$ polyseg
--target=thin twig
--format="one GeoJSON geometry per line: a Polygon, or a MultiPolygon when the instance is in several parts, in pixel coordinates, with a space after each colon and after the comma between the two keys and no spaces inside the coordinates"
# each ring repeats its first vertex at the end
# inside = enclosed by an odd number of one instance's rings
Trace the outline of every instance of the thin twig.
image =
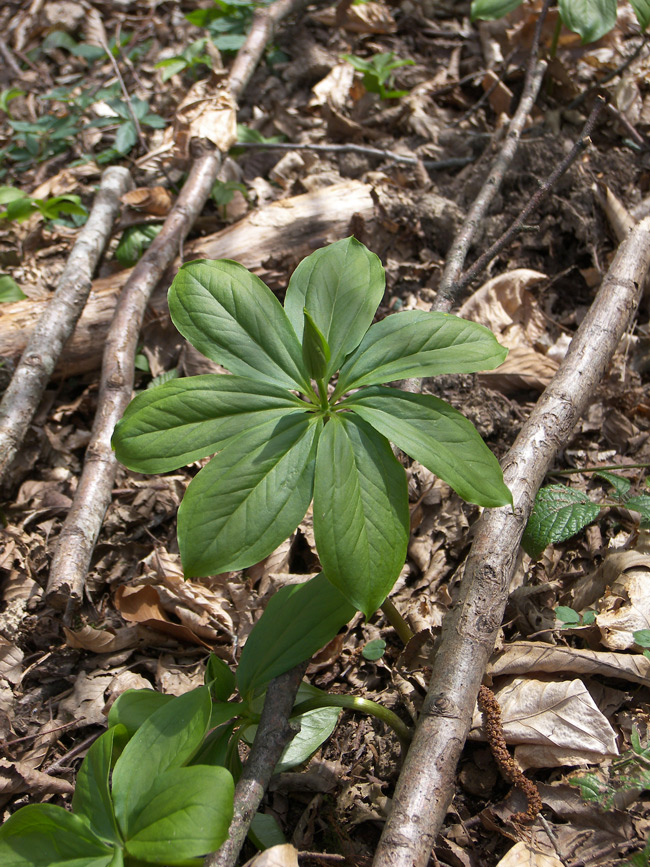
{"type": "Polygon", "coordinates": [[[253,142],[237,142],[231,147],[236,148],[277,150],[291,151],[302,150],[320,153],[353,153],[392,161],[403,164],[416,166],[420,163],[430,170],[444,170],[464,166],[473,161],[473,158],[451,158],[444,160],[420,160],[416,157],[396,153],[392,151],[351,143],[341,144],[312,144],[253,142]]]}
{"type": "Polygon", "coordinates": [[[0,53],[6,65],[17,78],[21,79],[23,74],[12,53],[4,39],[0,37],[0,53]]]}
{"type": "Polygon", "coordinates": [[[251,751],[235,790],[233,818],[229,830],[229,837],[219,850],[207,856],[204,861],[204,867],[235,867],[240,850],[272,776],[275,767],[285,747],[296,734],[296,724],[288,722],[298,690],[308,664],[304,662],[276,678],[269,684],[262,713],[251,751]]]}
{"type": "Polygon", "coordinates": [[[598,98],[578,140],[574,144],[570,151],[534,194],[520,213],[503,235],[481,255],[457,282],[454,288],[454,297],[459,297],[462,293],[487,266],[491,260],[509,244],[524,228],[531,214],[547,196],[557,183],[559,179],[591,142],[590,136],[593,131],[599,114],[604,105],[604,99],[598,98]]]}
{"type": "Polygon", "coordinates": [[[513,495],[514,507],[487,510],[479,522],[460,586],[460,599],[445,619],[421,716],[395,791],[392,808],[377,850],[373,867],[425,867],[453,794],[456,766],[469,730],[477,693],[505,611],[511,578],[516,566],[518,547],[537,492],[552,461],[571,435],[609,365],[615,349],[636,311],[650,260],[650,217],[633,230],[620,247],[590,310],[575,335],[568,352],[504,460],[504,478],[513,495]]]}
{"type": "Polygon", "coordinates": [[[0,405],[0,485],[7,480],[9,468],[21,445],[65,344],[73,332],[86,303],[91,287],[92,275],[111,235],[114,222],[121,209],[120,196],[134,185],[127,169],[120,167],[106,169],[88,220],[78,235],[54,294],[34,329],[0,405]]]}
{"type": "Polygon", "coordinates": [[[537,53],[542,25],[550,4],[550,0],[545,0],[536,28],[522,94],[518,107],[510,122],[505,141],[486,180],[468,212],[464,222],[456,237],[448,254],[435,301],[431,309],[447,313],[457,301],[458,291],[456,285],[462,271],[469,248],[475,235],[503,181],[505,174],[515,155],[523,128],[535,102],[547,64],[537,59],[537,53]]]}

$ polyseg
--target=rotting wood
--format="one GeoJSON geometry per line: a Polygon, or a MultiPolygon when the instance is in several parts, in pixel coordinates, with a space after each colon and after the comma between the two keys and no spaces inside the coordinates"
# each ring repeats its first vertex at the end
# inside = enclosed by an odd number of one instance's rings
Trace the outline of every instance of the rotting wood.
{"type": "MultiPolygon", "coordinates": [[[[91,290],[92,276],[110,238],[113,225],[120,211],[120,197],[134,185],[127,169],[113,166],[104,172],[99,190],[87,221],[77,237],[53,296],[34,310],[35,324],[27,333],[30,340],[24,340],[22,356],[0,404],[0,486],[7,479],[11,464],[23,441],[56,364],[81,315],[91,290]]],[[[3,316],[3,334],[12,321],[3,316]]]]}
{"type": "MultiPolygon", "coordinates": [[[[221,162],[221,154],[215,145],[206,142],[202,145],[203,153],[193,161],[188,177],[160,232],[133,270],[119,299],[104,349],[98,405],[82,472],[71,508],[63,525],[52,563],[45,598],[55,608],[66,611],[66,618],[80,604],[92,555],[111,496],[118,463],[110,446],[112,434],[132,395],[134,379],[134,359],[141,325],[148,301],[155,287],[173,260],[209,196],[221,162]]],[[[252,28],[233,65],[226,87],[229,96],[237,100],[249,80],[278,21],[302,5],[305,0],[277,0],[272,6],[255,14],[252,28]]]]}
{"type": "Polygon", "coordinates": [[[428,690],[414,738],[396,788],[391,813],[385,825],[373,863],[374,867],[425,867],[453,795],[456,766],[467,736],[481,680],[501,625],[520,542],[537,491],[558,451],[565,445],[581,415],[588,406],[639,303],[644,278],[650,265],[650,217],[640,223],[620,246],[594,302],[575,335],[566,356],[504,460],[504,477],[513,494],[514,507],[487,510],[479,522],[460,586],[459,600],[444,620],[428,690]]]}
{"type": "MultiPolygon", "coordinates": [[[[264,279],[266,261],[281,259],[288,255],[297,262],[327,242],[350,233],[350,218],[358,213],[370,233],[374,232],[376,213],[371,186],[352,180],[276,202],[251,213],[236,223],[216,233],[190,242],[184,246],[184,258],[234,259],[264,279]]],[[[93,282],[90,298],[73,335],[66,345],[56,372],[59,377],[89,372],[100,367],[104,343],[121,289],[130,278],[133,268],[93,282]]],[[[26,300],[3,305],[3,328],[0,334],[0,357],[16,360],[24,349],[27,337],[48,301],[26,300]]],[[[167,286],[164,278],[150,299],[150,313],[156,317],[168,317],[166,294],[167,286]]],[[[178,257],[172,266],[175,270],[180,264],[178,257]]]]}

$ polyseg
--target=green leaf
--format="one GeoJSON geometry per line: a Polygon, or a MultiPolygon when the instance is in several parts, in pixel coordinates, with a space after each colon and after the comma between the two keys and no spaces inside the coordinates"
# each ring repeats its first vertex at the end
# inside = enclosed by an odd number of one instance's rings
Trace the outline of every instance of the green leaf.
{"type": "MultiPolygon", "coordinates": [[[[243,706],[241,702],[234,701],[230,702],[222,701],[213,701],[209,727],[211,728],[219,726],[231,720],[236,717],[240,716],[243,711],[243,706]]],[[[192,763],[197,764],[198,763],[195,759],[192,763]]]]}
{"type": "Polygon", "coordinates": [[[639,513],[641,517],[641,527],[647,528],[650,524],[650,495],[638,495],[627,499],[624,504],[625,508],[633,510],[639,513]]]}
{"type": "Polygon", "coordinates": [[[308,311],[304,307],[304,326],[302,348],[302,356],[305,367],[312,379],[322,380],[325,375],[331,355],[330,348],[322,333],[317,327],[308,311]]]}
{"type": "Polygon", "coordinates": [[[272,552],[299,524],[306,512],[312,497],[316,445],[322,422],[302,412],[296,412],[258,426],[234,439],[202,469],[189,485],[178,513],[178,540],[184,571],[187,578],[209,575],[246,567],[258,562],[272,552]]]}
{"type": "Polygon", "coordinates": [[[356,348],[369,327],[384,293],[385,275],[379,258],[356,240],[351,237],[334,243],[311,254],[298,265],[290,280],[285,299],[286,313],[299,339],[303,338],[304,314],[305,307],[329,345],[331,356],[325,372],[325,379],[329,379],[340,366],[346,356],[356,348]]]}
{"type": "Polygon", "coordinates": [[[95,836],[85,820],[54,805],[40,804],[23,807],[11,816],[0,828],[0,864],[4,867],[121,867],[121,861],[115,859],[115,849],[106,845],[95,836]]]}
{"type": "Polygon", "coordinates": [[[122,846],[122,839],[118,829],[109,787],[109,780],[112,764],[113,748],[115,737],[126,734],[127,729],[122,726],[111,728],[96,740],[89,749],[78,773],[75,790],[72,800],[72,809],[75,814],[84,816],[88,821],[93,831],[100,839],[122,846]]]}
{"type": "Polygon", "coordinates": [[[213,653],[211,653],[207,663],[204,678],[205,685],[210,689],[211,696],[218,701],[226,702],[235,690],[236,686],[235,675],[225,661],[220,658],[213,653]]]}
{"type": "Polygon", "coordinates": [[[641,630],[638,630],[633,633],[634,642],[639,646],[645,648],[650,647],[650,629],[645,629],[641,630]]]}
{"type": "Polygon", "coordinates": [[[339,630],[354,616],[355,610],[322,573],[302,584],[283,587],[271,597],[261,617],[253,628],[243,649],[236,675],[237,682],[241,695],[248,700],[263,686],[275,677],[308,659],[336,635],[339,630]]]}
{"type": "Polygon", "coordinates": [[[108,716],[108,725],[111,727],[119,725],[123,725],[127,731],[128,735],[132,736],[151,715],[174,699],[173,695],[163,694],[152,689],[130,689],[122,693],[111,706],[108,716]]]}
{"type": "Polygon", "coordinates": [[[573,536],[598,517],[601,507],[590,500],[586,494],[563,485],[550,485],[539,490],[522,539],[522,547],[532,557],[538,557],[547,546],[556,542],[565,540],[573,536]]]}
{"type": "Polygon", "coordinates": [[[376,639],[366,643],[362,650],[362,655],[366,660],[373,661],[379,660],[384,654],[386,647],[386,642],[382,639],[376,639]]]}
{"type": "Polygon", "coordinates": [[[607,471],[601,471],[594,474],[607,482],[614,488],[615,495],[619,500],[623,500],[629,492],[631,486],[631,482],[628,479],[607,471]]]}
{"type": "MultiPolygon", "coordinates": [[[[279,761],[274,770],[275,774],[282,773],[306,762],[309,758],[330,736],[336,727],[340,714],[340,709],[336,707],[325,707],[310,711],[292,718],[292,722],[297,722],[300,726],[300,730],[285,748],[279,761]]],[[[323,692],[304,682],[299,689],[296,704],[314,697],[315,695],[324,696],[323,692]]]]}
{"type": "Polygon", "coordinates": [[[580,624],[581,620],[580,614],[573,609],[567,606],[557,606],[555,610],[556,618],[566,625],[576,625],[580,624]]]}
{"type": "Polygon", "coordinates": [[[193,766],[169,768],[154,779],[129,818],[129,833],[126,843],[126,851],[136,858],[171,866],[185,863],[189,859],[214,851],[226,840],[232,815],[234,786],[231,774],[224,767],[193,766]]]}
{"type": "Polygon", "coordinates": [[[248,837],[260,852],[275,845],[281,845],[286,843],[286,839],[275,818],[271,815],[257,812],[253,818],[248,833],[248,837]]]}
{"type": "Polygon", "coordinates": [[[559,9],[562,20],[566,27],[580,35],[583,43],[590,43],[598,40],[615,26],[617,14],[617,0],[559,0],[559,9]]]}
{"type": "Polygon", "coordinates": [[[352,414],[336,414],[329,419],[319,440],[314,489],[314,533],[320,561],[328,578],[350,602],[369,618],[381,604],[392,588],[404,564],[409,534],[408,492],[405,472],[393,454],[387,440],[366,423],[352,414]]]}
{"type": "Polygon", "coordinates": [[[211,711],[211,702],[208,687],[201,687],[174,699],[151,715],[139,728],[126,746],[114,768],[112,782],[112,789],[115,811],[122,833],[128,838],[131,834],[131,826],[142,806],[141,801],[147,802],[155,782],[165,771],[180,767],[188,762],[201,745],[209,724],[211,711]]]}
{"type": "Polygon", "coordinates": [[[135,265],[145,251],[151,244],[162,228],[162,224],[133,225],[125,230],[116,249],[114,254],[116,259],[125,267],[129,267],[135,265]]]}
{"type": "Polygon", "coordinates": [[[304,390],[309,387],[308,374],[304,369],[300,344],[279,302],[265,284],[241,265],[229,260],[199,260],[183,265],[169,289],[169,304],[172,320],[180,333],[208,358],[223,365],[235,374],[260,378],[277,385],[304,390]]]}
{"type": "Polygon", "coordinates": [[[16,282],[9,275],[0,275],[0,303],[13,302],[23,300],[27,297],[22,291],[16,282]]]}
{"type": "Polygon", "coordinates": [[[524,0],[472,0],[471,7],[471,19],[492,20],[501,18],[521,5],[524,0]]]}
{"type": "Polygon", "coordinates": [[[633,8],[642,31],[646,29],[650,23],[650,0],[629,0],[633,8]]]}
{"type": "Polygon", "coordinates": [[[14,201],[26,198],[29,199],[27,195],[19,189],[12,186],[0,186],[0,205],[4,205],[14,201]]]}
{"type": "Polygon", "coordinates": [[[410,377],[428,377],[449,373],[466,373],[498,367],[506,358],[507,350],[498,343],[493,333],[482,325],[448,314],[413,310],[392,315],[371,327],[354,353],[346,361],[341,370],[335,396],[362,385],[373,385],[410,377]]]}
{"type": "Polygon", "coordinates": [[[307,406],[284,388],[245,377],[214,374],[176,379],[138,395],[128,406],[113,435],[113,445],[118,461],[139,473],[160,473],[173,470],[219,451],[232,438],[262,424],[272,424],[297,408],[307,406]]]}
{"type": "Polygon", "coordinates": [[[412,394],[385,387],[370,387],[355,394],[341,405],[353,410],[393,443],[445,481],[464,499],[485,507],[495,507],[511,504],[512,498],[509,490],[504,483],[501,469],[498,462],[469,420],[446,403],[430,395],[412,394]]]}
{"type": "Polygon", "coordinates": [[[137,132],[134,124],[132,120],[125,120],[120,126],[117,132],[114,146],[120,155],[128,154],[138,140],[137,132]]]}

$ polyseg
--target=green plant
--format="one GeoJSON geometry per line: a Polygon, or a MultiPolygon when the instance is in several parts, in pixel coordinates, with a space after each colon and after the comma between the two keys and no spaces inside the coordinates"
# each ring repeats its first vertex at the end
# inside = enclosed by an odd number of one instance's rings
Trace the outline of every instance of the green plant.
{"type": "Polygon", "coordinates": [[[194,577],[245,568],[265,558],[298,526],[313,499],[315,543],[327,577],[355,607],[370,616],[388,595],[404,563],[410,528],[406,474],[391,450],[389,440],[446,481],[465,499],[489,507],[512,502],[498,463],[470,422],[446,403],[430,395],[412,394],[379,385],[398,379],[452,372],[469,372],[499,365],[507,353],[487,328],[447,314],[407,311],[370,325],[384,291],[385,277],[379,259],[351,237],[311,254],[292,274],[283,308],[263,282],[236,262],[198,260],[181,267],[169,291],[170,314],[178,330],[205,356],[227,367],[233,375],[207,375],[175,380],[134,398],[116,427],[113,442],[118,460],[138,472],[161,473],[217,453],[190,483],[178,513],[178,539],[185,576],[194,577]]]}
{"type": "Polygon", "coordinates": [[[0,274],[0,303],[12,302],[22,300],[27,297],[22,291],[16,282],[8,275],[4,275],[0,274]]]}
{"type": "Polygon", "coordinates": [[[129,227],[125,230],[115,251],[115,258],[125,267],[129,267],[135,265],[160,231],[162,228],[162,224],[142,224],[129,227]]]}
{"type": "Polygon", "coordinates": [[[231,774],[223,767],[201,761],[201,750],[211,723],[212,705],[208,688],[203,687],[155,706],[134,732],[120,722],[112,725],[90,748],[78,774],[71,813],[55,805],[45,804],[25,806],[9,818],[0,829],[0,863],[5,867],[39,867],[49,865],[80,867],[134,867],[142,864],[201,865],[200,856],[219,847],[226,838],[231,817],[234,785],[231,774]]]}
{"type": "Polygon", "coordinates": [[[33,214],[38,213],[47,221],[54,221],[59,220],[62,213],[86,218],[88,212],[82,204],[79,196],[68,194],[47,199],[36,199],[29,196],[17,188],[9,186],[0,186],[0,206],[5,206],[4,210],[0,212],[0,218],[21,223],[30,218],[33,214]]]}
{"type": "Polygon", "coordinates": [[[414,64],[414,60],[397,58],[393,52],[375,54],[370,59],[366,60],[355,55],[348,54],[341,56],[359,72],[363,73],[363,84],[368,92],[378,94],[382,99],[399,98],[408,94],[408,90],[393,90],[394,80],[394,69],[414,64]]]}
{"type": "Polygon", "coordinates": [[[613,488],[611,499],[605,502],[595,502],[589,498],[587,494],[564,485],[551,485],[540,488],[537,494],[532,512],[528,521],[522,540],[523,549],[532,557],[538,557],[548,545],[571,538],[599,517],[603,509],[618,506],[637,511],[641,516],[641,527],[650,527],[650,495],[630,495],[631,483],[627,479],[605,470],[586,468],[575,472],[593,472],[613,488]]]}
{"type": "Polygon", "coordinates": [[[555,610],[556,618],[561,624],[561,628],[574,628],[588,626],[595,622],[596,615],[596,611],[589,610],[581,614],[570,607],[566,606],[557,606],[555,610]]]}
{"type": "Polygon", "coordinates": [[[25,91],[15,88],[11,88],[0,91],[0,110],[2,111],[10,117],[11,116],[9,106],[10,101],[20,96],[25,95],[25,91]]]}
{"type": "MultiPolygon", "coordinates": [[[[558,0],[558,4],[561,22],[569,29],[579,34],[583,43],[594,42],[615,27],[617,14],[617,0],[558,0]]],[[[480,19],[491,20],[501,18],[521,5],[524,0],[471,0],[471,20],[480,19]]],[[[645,0],[629,0],[632,6],[642,30],[645,30],[650,22],[650,4],[645,0]]]]}
{"type": "Polygon", "coordinates": [[[185,15],[186,19],[196,26],[207,29],[212,42],[222,52],[233,52],[238,51],[244,43],[252,22],[253,13],[256,7],[262,5],[267,5],[267,2],[255,2],[255,0],[214,0],[214,7],[193,10],[185,15]]]}
{"type": "Polygon", "coordinates": [[[113,117],[104,117],[91,122],[89,126],[97,127],[118,126],[113,147],[98,154],[96,158],[98,162],[105,163],[124,156],[130,152],[138,140],[138,132],[133,115],[137,118],[139,125],[159,129],[166,127],[166,121],[157,114],[150,112],[148,102],[137,98],[132,98],[129,105],[122,99],[116,97],[105,100],[107,104],[114,113],[113,117]]]}
{"type": "Polygon", "coordinates": [[[195,72],[197,66],[206,66],[211,69],[212,61],[209,55],[205,51],[205,46],[208,38],[204,37],[196,40],[186,47],[184,51],[180,54],[155,63],[154,68],[162,69],[162,81],[165,82],[175,74],[185,71],[195,72]]]}
{"type": "Polygon", "coordinates": [[[626,752],[597,774],[587,774],[583,776],[569,778],[569,783],[578,786],[584,800],[596,804],[603,810],[611,810],[620,794],[634,790],[641,791],[650,790],[650,746],[643,747],[637,727],[633,726],[630,737],[631,749],[626,752]]]}
{"type": "Polygon", "coordinates": [[[212,200],[218,208],[223,219],[226,217],[226,206],[231,202],[236,191],[240,191],[246,199],[248,194],[245,184],[234,181],[223,181],[217,180],[213,185],[210,196],[212,200]]]}

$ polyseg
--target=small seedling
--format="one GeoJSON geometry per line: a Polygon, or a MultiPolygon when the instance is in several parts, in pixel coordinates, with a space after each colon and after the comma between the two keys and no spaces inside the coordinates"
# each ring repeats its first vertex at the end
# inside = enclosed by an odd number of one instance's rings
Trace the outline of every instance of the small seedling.
{"type": "Polygon", "coordinates": [[[393,90],[395,69],[414,64],[414,60],[397,58],[393,52],[375,54],[370,59],[366,60],[358,56],[349,54],[343,55],[343,59],[350,63],[357,71],[363,73],[363,85],[368,92],[378,94],[381,99],[399,98],[408,94],[408,90],[393,90]]]}
{"type": "Polygon", "coordinates": [[[232,200],[236,191],[241,192],[244,197],[247,198],[248,192],[245,185],[236,181],[221,181],[217,180],[213,185],[211,192],[211,199],[219,209],[222,219],[225,219],[227,215],[226,207],[232,200]]]}
{"type": "Polygon", "coordinates": [[[125,267],[130,267],[136,264],[146,250],[151,244],[162,228],[162,224],[144,224],[129,227],[125,230],[116,249],[114,254],[116,259],[125,267]]]}
{"type": "Polygon", "coordinates": [[[133,116],[134,114],[141,126],[159,129],[166,127],[166,121],[157,114],[150,112],[148,102],[137,98],[131,99],[130,106],[122,99],[118,98],[106,99],[106,103],[113,113],[113,117],[104,117],[90,123],[89,126],[94,127],[118,126],[113,147],[97,155],[97,161],[101,163],[109,162],[113,159],[120,158],[128,154],[138,141],[138,134],[133,116]]]}
{"type": "Polygon", "coordinates": [[[193,10],[185,15],[186,19],[196,26],[207,29],[212,42],[219,51],[226,52],[236,52],[241,48],[245,41],[251,26],[254,11],[257,6],[268,5],[268,0],[264,2],[255,2],[255,0],[214,0],[214,7],[193,10]]]}
{"type": "Polygon", "coordinates": [[[403,312],[371,324],[384,293],[385,277],[379,258],[351,237],[313,253],[299,265],[290,280],[283,307],[264,283],[237,262],[200,260],[183,265],[169,289],[170,314],[176,327],[200,352],[229,369],[233,375],[206,375],[175,380],[134,398],[115,430],[113,442],[118,460],[135,471],[160,474],[215,454],[189,485],[178,514],[178,541],[186,578],[244,569],[267,557],[301,522],[312,500],[316,547],[327,578],[354,607],[371,616],[388,595],[404,564],[410,530],[406,473],[392,452],[389,441],[447,482],[466,500],[491,508],[512,502],[498,463],[470,422],[450,405],[430,395],[409,393],[380,385],[394,380],[497,367],[507,354],[487,328],[451,315],[420,311],[403,312]]]}
{"type": "Polygon", "coordinates": [[[631,748],[605,768],[600,774],[589,774],[579,777],[569,778],[569,783],[578,786],[584,800],[596,804],[603,810],[609,810],[613,808],[618,795],[631,790],[645,791],[650,789],[650,746],[642,746],[638,729],[634,725],[630,736],[631,748]]]}
{"type": "Polygon", "coordinates": [[[153,66],[162,70],[161,76],[163,83],[176,74],[186,71],[193,73],[197,72],[197,67],[204,66],[211,68],[212,61],[209,55],[205,51],[205,46],[208,39],[204,37],[193,42],[180,54],[160,61],[153,66]]]}
{"type": "Polygon", "coordinates": [[[561,628],[577,628],[591,625],[595,622],[596,616],[596,612],[592,610],[588,610],[582,614],[567,606],[557,606],[555,610],[556,618],[561,624],[561,628]]]}
{"type": "Polygon", "coordinates": [[[0,91],[0,110],[4,112],[9,117],[11,117],[11,113],[9,107],[10,101],[18,97],[25,95],[25,91],[15,88],[11,88],[0,91]]]}
{"type": "Polygon", "coordinates": [[[38,212],[45,221],[56,221],[60,219],[61,214],[66,214],[86,218],[88,213],[86,209],[81,203],[80,197],[75,195],[67,194],[47,199],[36,199],[29,196],[17,188],[9,186],[0,186],[0,207],[4,206],[4,210],[0,211],[0,219],[11,221],[24,222],[38,212]]]}
{"type": "MultiPolygon", "coordinates": [[[[560,20],[568,29],[579,34],[583,43],[595,42],[615,27],[617,16],[617,0],[558,0],[560,20]]],[[[522,5],[523,0],[472,0],[471,7],[472,20],[480,19],[491,20],[500,18],[522,5]]],[[[650,4],[645,0],[630,0],[641,29],[645,30],[650,22],[650,4]]]]}
{"type": "MultiPolygon", "coordinates": [[[[638,512],[641,516],[641,527],[650,527],[650,495],[630,496],[631,483],[626,479],[611,472],[595,470],[595,474],[611,485],[613,490],[610,501],[604,502],[593,502],[587,494],[564,485],[548,485],[539,490],[522,539],[522,547],[532,557],[538,557],[548,545],[569,539],[597,519],[603,510],[616,505],[638,512]]],[[[589,472],[594,470],[582,469],[575,472],[589,472]]]]}

